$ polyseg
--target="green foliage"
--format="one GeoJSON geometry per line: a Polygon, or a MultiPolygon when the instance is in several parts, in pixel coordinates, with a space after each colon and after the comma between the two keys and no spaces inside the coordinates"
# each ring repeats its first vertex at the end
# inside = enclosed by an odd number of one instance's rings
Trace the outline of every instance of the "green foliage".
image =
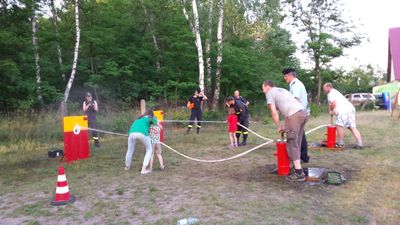
{"type": "Polygon", "coordinates": [[[318,117],[320,114],[326,111],[327,107],[326,105],[319,105],[313,102],[309,104],[310,110],[310,116],[314,117],[318,117]]]}

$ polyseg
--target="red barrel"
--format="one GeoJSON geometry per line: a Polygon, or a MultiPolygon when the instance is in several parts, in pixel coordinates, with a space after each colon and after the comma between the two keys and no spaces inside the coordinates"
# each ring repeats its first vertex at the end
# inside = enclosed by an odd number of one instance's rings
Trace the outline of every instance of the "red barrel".
{"type": "Polygon", "coordinates": [[[276,158],[277,156],[278,175],[281,176],[288,176],[290,172],[290,161],[287,153],[286,142],[283,140],[277,140],[276,143],[277,151],[275,154],[276,158]]]}
{"type": "Polygon", "coordinates": [[[330,148],[334,148],[336,143],[336,126],[332,125],[328,125],[330,126],[327,126],[327,147],[330,148]]]}

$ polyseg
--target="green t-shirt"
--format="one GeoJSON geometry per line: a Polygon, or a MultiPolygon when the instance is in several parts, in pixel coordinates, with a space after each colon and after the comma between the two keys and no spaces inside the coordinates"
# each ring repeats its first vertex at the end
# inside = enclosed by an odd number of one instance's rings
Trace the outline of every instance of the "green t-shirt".
{"type": "MultiPolygon", "coordinates": [[[[134,132],[144,134],[145,136],[149,136],[149,131],[151,123],[151,122],[148,116],[144,116],[134,121],[128,133],[128,135],[134,132]]],[[[152,123],[157,125],[158,121],[156,118],[157,117],[153,117],[153,120],[152,123]]]]}

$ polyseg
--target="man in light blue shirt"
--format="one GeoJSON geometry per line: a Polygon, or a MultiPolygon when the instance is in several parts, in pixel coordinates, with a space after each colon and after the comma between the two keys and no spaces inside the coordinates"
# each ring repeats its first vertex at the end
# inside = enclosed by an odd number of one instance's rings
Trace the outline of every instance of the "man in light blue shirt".
{"type": "MultiPolygon", "coordinates": [[[[285,80],[289,85],[290,89],[290,93],[300,102],[304,109],[308,110],[308,104],[307,93],[304,84],[298,79],[297,78],[296,70],[292,68],[287,68],[282,71],[285,80]]],[[[303,132],[303,136],[301,146],[301,159],[304,163],[308,163],[309,162],[308,149],[308,144],[306,138],[304,130],[303,132]]]]}

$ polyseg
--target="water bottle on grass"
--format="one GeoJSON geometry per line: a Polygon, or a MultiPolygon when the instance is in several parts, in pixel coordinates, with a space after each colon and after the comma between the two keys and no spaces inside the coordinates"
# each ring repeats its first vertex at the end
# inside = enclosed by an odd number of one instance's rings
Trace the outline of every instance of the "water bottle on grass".
{"type": "Polygon", "coordinates": [[[189,217],[187,218],[181,219],[177,221],[177,225],[191,225],[198,224],[198,222],[199,222],[197,218],[193,217],[189,217]]]}

